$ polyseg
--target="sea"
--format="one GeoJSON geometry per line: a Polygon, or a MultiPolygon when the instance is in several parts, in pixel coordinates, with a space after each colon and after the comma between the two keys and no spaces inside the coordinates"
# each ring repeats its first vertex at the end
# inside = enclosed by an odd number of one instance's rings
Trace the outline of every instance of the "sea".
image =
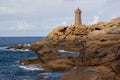
{"type": "Polygon", "coordinates": [[[56,72],[46,71],[43,69],[38,69],[33,66],[28,66],[30,67],[23,66],[19,64],[19,60],[25,59],[28,58],[36,57],[36,54],[34,52],[27,50],[10,50],[4,49],[8,46],[14,45],[25,44],[29,44],[36,41],[43,39],[45,37],[0,37],[0,80],[59,80],[60,78],[64,73],[65,72],[56,72]],[[43,79],[41,79],[37,76],[41,73],[42,74],[46,74],[46,77],[43,79]]]}

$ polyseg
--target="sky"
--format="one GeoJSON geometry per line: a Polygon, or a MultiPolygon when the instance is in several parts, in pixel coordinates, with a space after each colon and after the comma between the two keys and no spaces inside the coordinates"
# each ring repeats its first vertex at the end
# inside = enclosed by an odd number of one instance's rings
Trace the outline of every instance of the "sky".
{"type": "Polygon", "coordinates": [[[73,25],[74,23],[74,10],[79,7],[82,11],[82,23],[86,25],[93,24],[94,24],[100,21],[109,21],[113,18],[118,17],[120,17],[120,9],[119,4],[120,6],[120,0],[0,0],[0,37],[4,36],[8,37],[11,36],[47,36],[48,33],[53,29],[59,27],[57,26],[73,25]]]}

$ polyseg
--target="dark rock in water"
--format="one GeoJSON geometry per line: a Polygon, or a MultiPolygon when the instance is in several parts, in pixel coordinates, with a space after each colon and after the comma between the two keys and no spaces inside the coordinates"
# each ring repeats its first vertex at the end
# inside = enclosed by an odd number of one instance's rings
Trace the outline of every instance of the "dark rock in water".
{"type": "Polygon", "coordinates": [[[5,49],[14,49],[17,50],[15,49],[24,50],[28,49],[29,51],[29,45],[15,45],[13,46],[9,46],[5,49]]]}
{"type": "Polygon", "coordinates": [[[39,78],[43,79],[47,77],[46,76],[45,74],[39,74],[39,78]]]}
{"type": "Polygon", "coordinates": [[[19,64],[25,65],[36,64],[40,64],[41,62],[36,56],[35,58],[31,58],[25,59],[18,61],[21,63],[19,64]]]}

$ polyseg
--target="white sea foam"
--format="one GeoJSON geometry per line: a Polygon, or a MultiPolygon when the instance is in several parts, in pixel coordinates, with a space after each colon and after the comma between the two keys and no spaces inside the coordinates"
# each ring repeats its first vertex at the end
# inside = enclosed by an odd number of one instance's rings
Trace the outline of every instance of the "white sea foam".
{"type": "Polygon", "coordinates": [[[30,46],[32,44],[23,44],[26,46],[30,46]]]}
{"type": "Polygon", "coordinates": [[[29,65],[25,66],[22,65],[18,67],[25,69],[26,70],[43,70],[43,68],[39,67],[38,69],[38,65],[29,65]]]}
{"type": "Polygon", "coordinates": [[[4,50],[13,51],[31,51],[28,49],[24,49],[26,50],[20,49],[6,49],[4,50]]]}
{"type": "MultiPolygon", "coordinates": [[[[10,51],[8,50],[13,51],[31,51],[28,49],[23,49],[25,50],[21,49],[16,49],[12,48],[10,49],[6,49],[10,46],[5,46],[7,47],[0,47],[0,50],[10,51]]],[[[26,46],[30,46],[32,44],[18,44],[18,46],[22,46],[20,45],[26,46]]]]}
{"type": "Polygon", "coordinates": [[[17,62],[16,60],[16,63],[20,63],[19,59],[17,62]]]}
{"type": "Polygon", "coordinates": [[[22,44],[25,46],[30,46],[32,44],[22,44]]]}
{"type": "Polygon", "coordinates": [[[9,51],[31,51],[28,49],[23,49],[25,50],[21,49],[7,49],[7,45],[6,47],[0,47],[0,50],[9,51]]]}
{"type": "Polygon", "coordinates": [[[6,47],[0,47],[1,50],[8,48],[6,47]]]}
{"type": "Polygon", "coordinates": [[[28,49],[23,50],[21,49],[16,49],[19,51],[31,51],[28,49]]]}
{"type": "Polygon", "coordinates": [[[25,46],[30,46],[32,44],[18,44],[18,46],[24,45],[25,46]]]}

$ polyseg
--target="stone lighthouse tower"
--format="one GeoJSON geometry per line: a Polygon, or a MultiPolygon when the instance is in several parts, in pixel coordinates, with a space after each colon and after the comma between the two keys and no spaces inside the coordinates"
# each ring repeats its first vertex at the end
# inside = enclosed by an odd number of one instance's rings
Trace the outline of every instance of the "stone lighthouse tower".
{"type": "Polygon", "coordinates": [[[75,21],[74,25],[77,27],[80,27],[78,26],[82,25],[81,15],[81,11],[78,7],[75,11],[75,21]]]}

